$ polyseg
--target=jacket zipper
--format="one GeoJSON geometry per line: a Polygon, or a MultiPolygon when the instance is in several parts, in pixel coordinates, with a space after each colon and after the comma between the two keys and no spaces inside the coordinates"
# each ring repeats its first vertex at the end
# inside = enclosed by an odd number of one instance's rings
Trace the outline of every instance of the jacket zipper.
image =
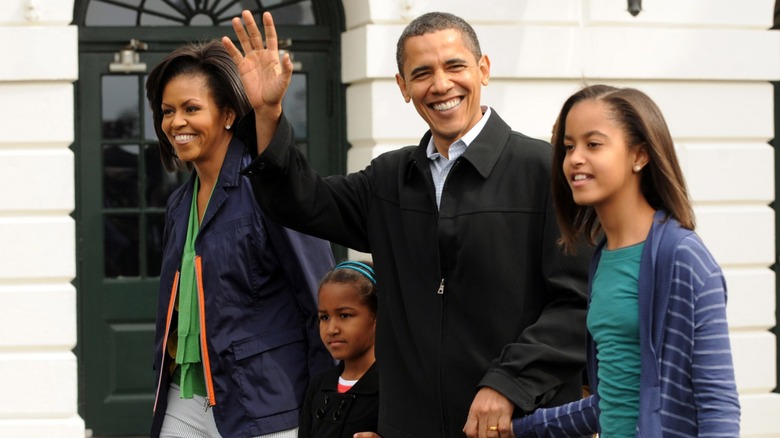
{"type": "MultiPolygon", "coordinates": [[[[439,254],[439,258],[440,272],[442,276],[441,279],[440,284],[437,290],[437,294],[442,295],[444,294],[445,287],[445,276],[443,272],[442,264],[441,249],[438,244],[438,221],[439,215],[440,205],[436,205],[437,219],[437,253],[439,254]]],[[[453,165],[444,181],[442,188],[442,199],[450,177],[455,171],[459,166],[461,160],[460,156],[453,164],[453,165]]]]}
{"type": "Polygon", "coordinates": [[[204,290],[202,276],[202,261],[201,256],[196,255],[195,259],[195,263],[199,309],[200,329],[201,354],[207,392],[206,400],[204,404],[205,410],[216,405],[216,401],[207,345],[204,290]]]}
{"type": "Polygon", "coordinates": [[[163,338],[162,347],[162,353],[160,366],[158,383],[153,408],[153,412],[156,412],[157,404],[159,400],[160,391],[162,383],[163,373],[166,372],[165,367],[165,360],[167,352],[167,341],[170,333],[170,329],[178,288],[179,275],[180,274],[178,270],[175,274],[171,291],[168,309],[167,312],[166,325],[163,338]]]}
{"type": "MultiPolygon", "coordinates": [[[[438,222],[441,206],[440,204],[436,206],[437,216],[437,251],[439,258],[439,265],[441,278],[439,286],[436,293],[441,297],[440,305],[441,315],[439,323],[441,332],[439,342],[438,361],[440,365],[444,362],[444,348],[445,314],[445,305],[444,296],[445,288],[446,270],[443,265],[442,250],[439,244],[439,235],[440,231],[438,222]]],[[[442,369],[440,366],[438,387],[440,412],[439,413],[439,419],[442,431],[446,434],[448,433],[448,427],[447,402],[444,391],[445,385],[443,381],[442,369]]],[[[459,166],[461,158],[459,157],[455,162],[446,177],[442,187],[441,199],[443,202],[445,191],[446,193],[449,180],[459,166]]]]}

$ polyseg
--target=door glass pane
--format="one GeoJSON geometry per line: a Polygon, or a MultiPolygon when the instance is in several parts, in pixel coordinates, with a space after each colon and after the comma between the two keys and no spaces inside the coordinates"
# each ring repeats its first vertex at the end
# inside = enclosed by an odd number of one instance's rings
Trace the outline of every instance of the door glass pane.
{"type": "Polygon", "coordinates": [[[158,15],[154,14],[146,13],[142,13],[140,19],[141,26],[183,26],[181,19],[175,20],[168,17],[162,17],[158,15]]]}
{"type": "Polygon", "coordinates": [[[293,127],[297,139],[308,137],[307,102],[307,76],[303,73],[294,73],[290,85],[283,101],[283,111],[293,127]]]}
{"type": "Polygon", "coordinates": [[[155,207],[164,208],[168,198],[173,191],[182,184],[184,178],[186,178],[186,174],[166,172],[162,165],[159,153],[159,145],[155,144],[146,146],[144,155],[145,161],[146,203],[147,207],[155,207]]]}
{"type": "Polygon", "coordinates": [[[258,18],[264,10],[272,11],[276,25],[316,25],[316,20],[311,0],[213,0],[207,1],[175,0],[93,0],[89,2],[85,20],[86,26],[210,26],[229,25],[232,18],[240,15],[243,9],[251,10],[258,18]]]}
{"type": "Polygon", "coordinates": [[[128,139],[137,137],[139,132],[138,96],[139,90],[139,81],[136,75],[107,75],[102,77],[102,136],[106,139],[128,139]]]}
{"type": "Polygon", "coordinates": [[[104,227],[104,270],[106,278],[131,277],[139,277],[139,239],[138,214],[130,215],[105,215],[103,219],[104,227]]]}
{"type": "Polygon", "coordinates": [[[315,25],[315,20],[312,8],[311,1],[305,1],[276,8],[271,5],[282,3],[283,0],[272,0],[264,2],[264,6],[272,13],[275,24],[280,25],[315,25]]]}
{"type": "MultiPolygon", "coordinates": [[[[135,8],[141,0],[135,0],[134,3],[136,3],[133,8],[124,7],[99,1],[91,1],[88,8],[85,20],[87,26],[135,26],[137,14],[135,8]]],[[[131,3],[127,0],[125,0],[121,3],[131,3]]]]}
{"type": "Polygon", "coordinates": [[[195,9],[188,5],[185,5],[183,0],[146,0],[143,5],[143,9],[148,12],[164,15],[171,17],[177,16],[181,17],[189,11],[195,9]]]}
{"type": "MultiPolygon", "coordinates": [[[[157,141],[157,136],[155,130],[152,113],[150,105],[146,99],[143,103],[143,123],[144,139],[151,141],[157,141]]],[[[146,84],[148,76],[145,76],[143,84],[146,84]]]]}
{"type": "Polygon", "coordinates": [[[138,184],[138,159],[139,149],[138,145],[102,145],[103,152],[102,156],[103,164],[103,207],[110,208],[136,207],[139,203],[138,184]]]}
{"type": "Polygon", "coordinates": [[[160,213],[159,214],[149,213],[145,216],[147,221],[146,228],[146,234],[147,248],[146,252],[147,264],[147,277],[154,277],[159,276],[162,259],[163,247],[164,214],[160,213]]]}

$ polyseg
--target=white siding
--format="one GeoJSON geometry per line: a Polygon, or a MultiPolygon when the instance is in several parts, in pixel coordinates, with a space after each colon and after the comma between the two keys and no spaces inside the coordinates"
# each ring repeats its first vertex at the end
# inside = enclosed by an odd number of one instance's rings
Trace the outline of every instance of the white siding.
{"type": "Polygon", "coordinates": [[[69,148],[74,138],[74,82],[78,76],[77,29],[72,25],[73,0],[6,0],[0,10],[0,39],[10,43],[0,46],[0,94],[0,197],[0,293],[0,387],[4,388],[0,404],[0,437],[44,437],[80,438],[85,436],[85,425],[77,412],[78,387],[76,358],[72,351],[76,343],[76,292],[71,282],[75,275],[75,224],[70,215],[75,203],[74,160],[69,148]]]}
{"type": "Polygon", "coordinates": [[[780,32],[767,30],[772,24],[774,0],[742,2],[734,0],[657,0],[643,3],[644,10],[635,18],[627,12],[627,2],[610,0],[556,1],[536,0],[492,0],[489,8],[481,8],[466,0],[344,0],[347,26],[343,41],[342,80],[350,85],[347,91],[348,139],[353,146],[348,155],[350,171],[361,169],[377,154],[408,144],[416,144],[427,127],[410,104],[405,104],[395,82],[395,44],[404,26],[415,16],[437,9],[455,13],[474,25],[484,51],[491,60],[491,82],[483,91],[483,103],[492,106],[518,131],[547,140],[562,101],[584,84],[603,83],[641,88],[659,104],[674,136],[680,160],[696,207],[699,234],[722,265],[729,285],[729,316],[738,385],[743,408],[742,431],[745,437],[780,436],[780,395],[770,392],[776,387],[776,340],[769,331],[775,324],[775,275],[769,268],[775,261],[774,211],[768,206],[774,199],[774,149],[766,143],[774,136],[773,80],[780,80],[780,32]]]}

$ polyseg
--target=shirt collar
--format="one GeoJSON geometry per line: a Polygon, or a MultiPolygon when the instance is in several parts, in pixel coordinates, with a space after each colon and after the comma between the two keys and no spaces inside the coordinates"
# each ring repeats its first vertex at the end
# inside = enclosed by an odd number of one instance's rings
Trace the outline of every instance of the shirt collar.
{"type": "MultiPolygon", "coordinates": [[[[453,144],[461,142],[465,145],[464,149],[468,147],[481,132],[491,114],[491,107],[482,105],[481,108],[483,114],[479,121],[465,134],[453,144]]],[[[431,136],[428,143],[426,151],[427,157],[431,160],[437,160],[441,155],[435,147],[433,140],[433,136],[431,136]]]]}

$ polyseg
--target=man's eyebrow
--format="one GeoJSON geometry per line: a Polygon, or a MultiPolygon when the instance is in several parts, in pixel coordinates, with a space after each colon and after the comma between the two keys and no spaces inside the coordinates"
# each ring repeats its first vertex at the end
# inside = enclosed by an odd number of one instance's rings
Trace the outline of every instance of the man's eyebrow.
{"type": "Polygon", "coordinates": [[[469,62],[465,59],[459,58],[453,58],[446,61],[445,60],[445,65],[461,64],[465,64],[469,62]]]}
{"type": "Polygon", "coordinates": [[[427,65],[423,65],[415,68],[410,72],[410,76],[415,76],[416,74],[431,70],[431,67],[427,65]]]}
{"type": "MultiPolygon", "coordinates": [[[[444,62],[444,65],[447,66],[462,64],[468,63],[465,59],[459,58],[452,58],[444,62]]],[[[410,73],[410,76],[414,76],[416,74],[425,72],[431,70],[431,66],[427,65],[423,65],[413,69],[410,73]]]]}

